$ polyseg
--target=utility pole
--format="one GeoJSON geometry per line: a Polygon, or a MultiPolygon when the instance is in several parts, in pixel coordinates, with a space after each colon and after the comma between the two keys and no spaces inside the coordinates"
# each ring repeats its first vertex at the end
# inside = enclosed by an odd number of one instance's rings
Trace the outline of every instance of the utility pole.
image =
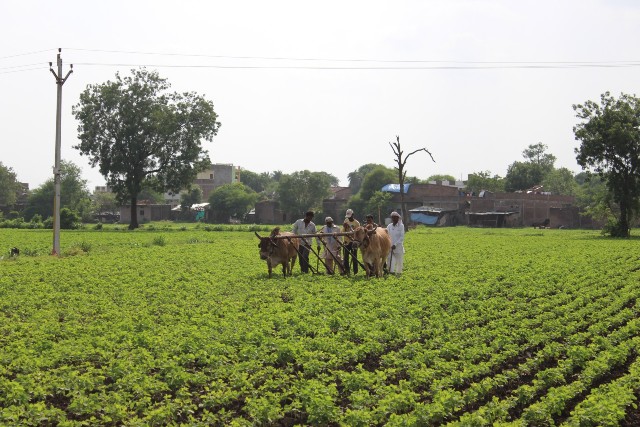
{"type": "Polygon", "coordinates": [[[51,61],[49,64],[51,72],[54,76],[56,80],[57,90],[56,132],[55,147],[55,164],[53,169],[55,193],[54,200],[54,216],[53,227],[54,231],[52,255],[60,255],[60,191],[61,181],[60,170],[61,148],[61,118],[62,96],[62,87],[73,70],[73,64],[70,65],[71,68],[64,78],[62,78],[62,65],[61,50],[59,47],[57,57],[57,73],[53,70],[51,61]]]}

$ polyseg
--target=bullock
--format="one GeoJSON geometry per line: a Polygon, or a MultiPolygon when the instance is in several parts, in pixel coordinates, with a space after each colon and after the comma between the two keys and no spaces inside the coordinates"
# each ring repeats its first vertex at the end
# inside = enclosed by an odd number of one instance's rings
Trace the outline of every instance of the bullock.
{"type": "Polygon", "coordinates": [[[267,261],[269,276],[272,277],[272,269],[279,264],[282,265],[284,276],[291,275],[298,251],[299,245],[298,239],[275,239],[276,236],[295,236],[295,234],[288,232],[280,232],[280,228],[276,227],[272,231],[269,237],[262,237],[255,233],[260,240],[258,246],[260,249],[260,258],[267,261]]]}
{"type": "Polygon", "coordinates": [[[354,231],[353,240],[354,246],[361,248],[362,255],[367,276],[377,275],[376,277],[383,277],[383,266],[388,256],[391,246],[391,239],[386,229],[376,226],[370,229],[363,227],[359,227],[354,231]]]}

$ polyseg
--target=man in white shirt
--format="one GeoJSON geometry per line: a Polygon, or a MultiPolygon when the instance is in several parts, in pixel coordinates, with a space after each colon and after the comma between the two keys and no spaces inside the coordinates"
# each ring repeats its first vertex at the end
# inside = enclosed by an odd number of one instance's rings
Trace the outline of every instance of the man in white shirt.
{"type": "Polygon", "coordinates": [[[389,272],[397,275],[398,274],[402,273],[404,253],[404,244],[403,246],[405,232],[403,224],[398,213],[394,211],[391,214],[392,223],[387,226],[387,230],[391,238],[391,242],[392,244],[390,253],[387,262],[389,272]]]}
{"type": "MultiPolygon", "coordinates": [[[[333,266],[335,261],[341,273],[344,273],[344,271],[340,254],[340,246],[339,242],[343,238],[340,236],[328,236],[322,238],[325,248],[321,256],[324,260],[328,274],[334,274],[335,270],[333,266]]],[[[334,225],[332,217],[327,217],[325,220],[325,226],[320,231],[320,233],[332,234],[340,232],[340,228],[334,225]]],[[[318,251],[319,251],[321,242],[319,238],[317,238],[318,251]]]]}
{"type": "MultiPolygon", "coordinates": [[[[316,226],[312,221],[314,215],[314,211],[307,211],[304,218],[297,220],[293,225],[293,233],[297,235],[306,234],[316,234],[316,226]]],[[[301,271],[304,273],[308,273],[309,267],[309,253],[312,242],[312,238],[301,238],[299,247],[300,253],[299,255],[301,271]]]]}

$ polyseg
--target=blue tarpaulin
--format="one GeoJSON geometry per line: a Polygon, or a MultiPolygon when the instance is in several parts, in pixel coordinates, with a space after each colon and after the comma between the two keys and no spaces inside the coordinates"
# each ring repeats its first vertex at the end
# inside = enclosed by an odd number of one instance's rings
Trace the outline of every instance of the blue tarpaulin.
{"type": "Polygon", "coordinates": [[[412,212],[411,215],[411,220],[412,222],[416,222],[427,225],[434,225],[436,224],[438,220],[438,216],[436,215],[430,215],[423,213],[416,213],[412,212]]]}
{"type": "MultiPolygon", "coordinates": [[[[400,193],[400,184],[388,184],[384,186],[383,186],[381,190],[383,192],[400,193]]],[[[411,184],[404,184],[404,194],[408,193],[409,188],[411,184]]]]}

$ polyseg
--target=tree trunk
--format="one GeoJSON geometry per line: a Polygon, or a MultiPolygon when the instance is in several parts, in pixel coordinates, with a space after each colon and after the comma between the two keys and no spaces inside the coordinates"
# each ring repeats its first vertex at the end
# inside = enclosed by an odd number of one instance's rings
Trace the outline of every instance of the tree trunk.
{"type": "Polygon", "coordinates": [[[131,199],[130,213],[131,217],[130,219],[129,230],[133,230],[139,227],[137,216],[137,196],[132,196],[131,199]]]}
{"type": "Polygon", "coordinates": [[[615,237],[630,237],[629,226],[629,207],[630,205],[624,196],[620,201],[619,205],[620,209],[620,216],[615,232],[615,237]]]}
{"type": "Polygon", "coordinates": [[[406,233],[408,230],[408,222],[406,216],[406,205],[404,199],[404,180],[402,180],[400,184],[401,211],[402,219],[405,231],[406,233]]]}

